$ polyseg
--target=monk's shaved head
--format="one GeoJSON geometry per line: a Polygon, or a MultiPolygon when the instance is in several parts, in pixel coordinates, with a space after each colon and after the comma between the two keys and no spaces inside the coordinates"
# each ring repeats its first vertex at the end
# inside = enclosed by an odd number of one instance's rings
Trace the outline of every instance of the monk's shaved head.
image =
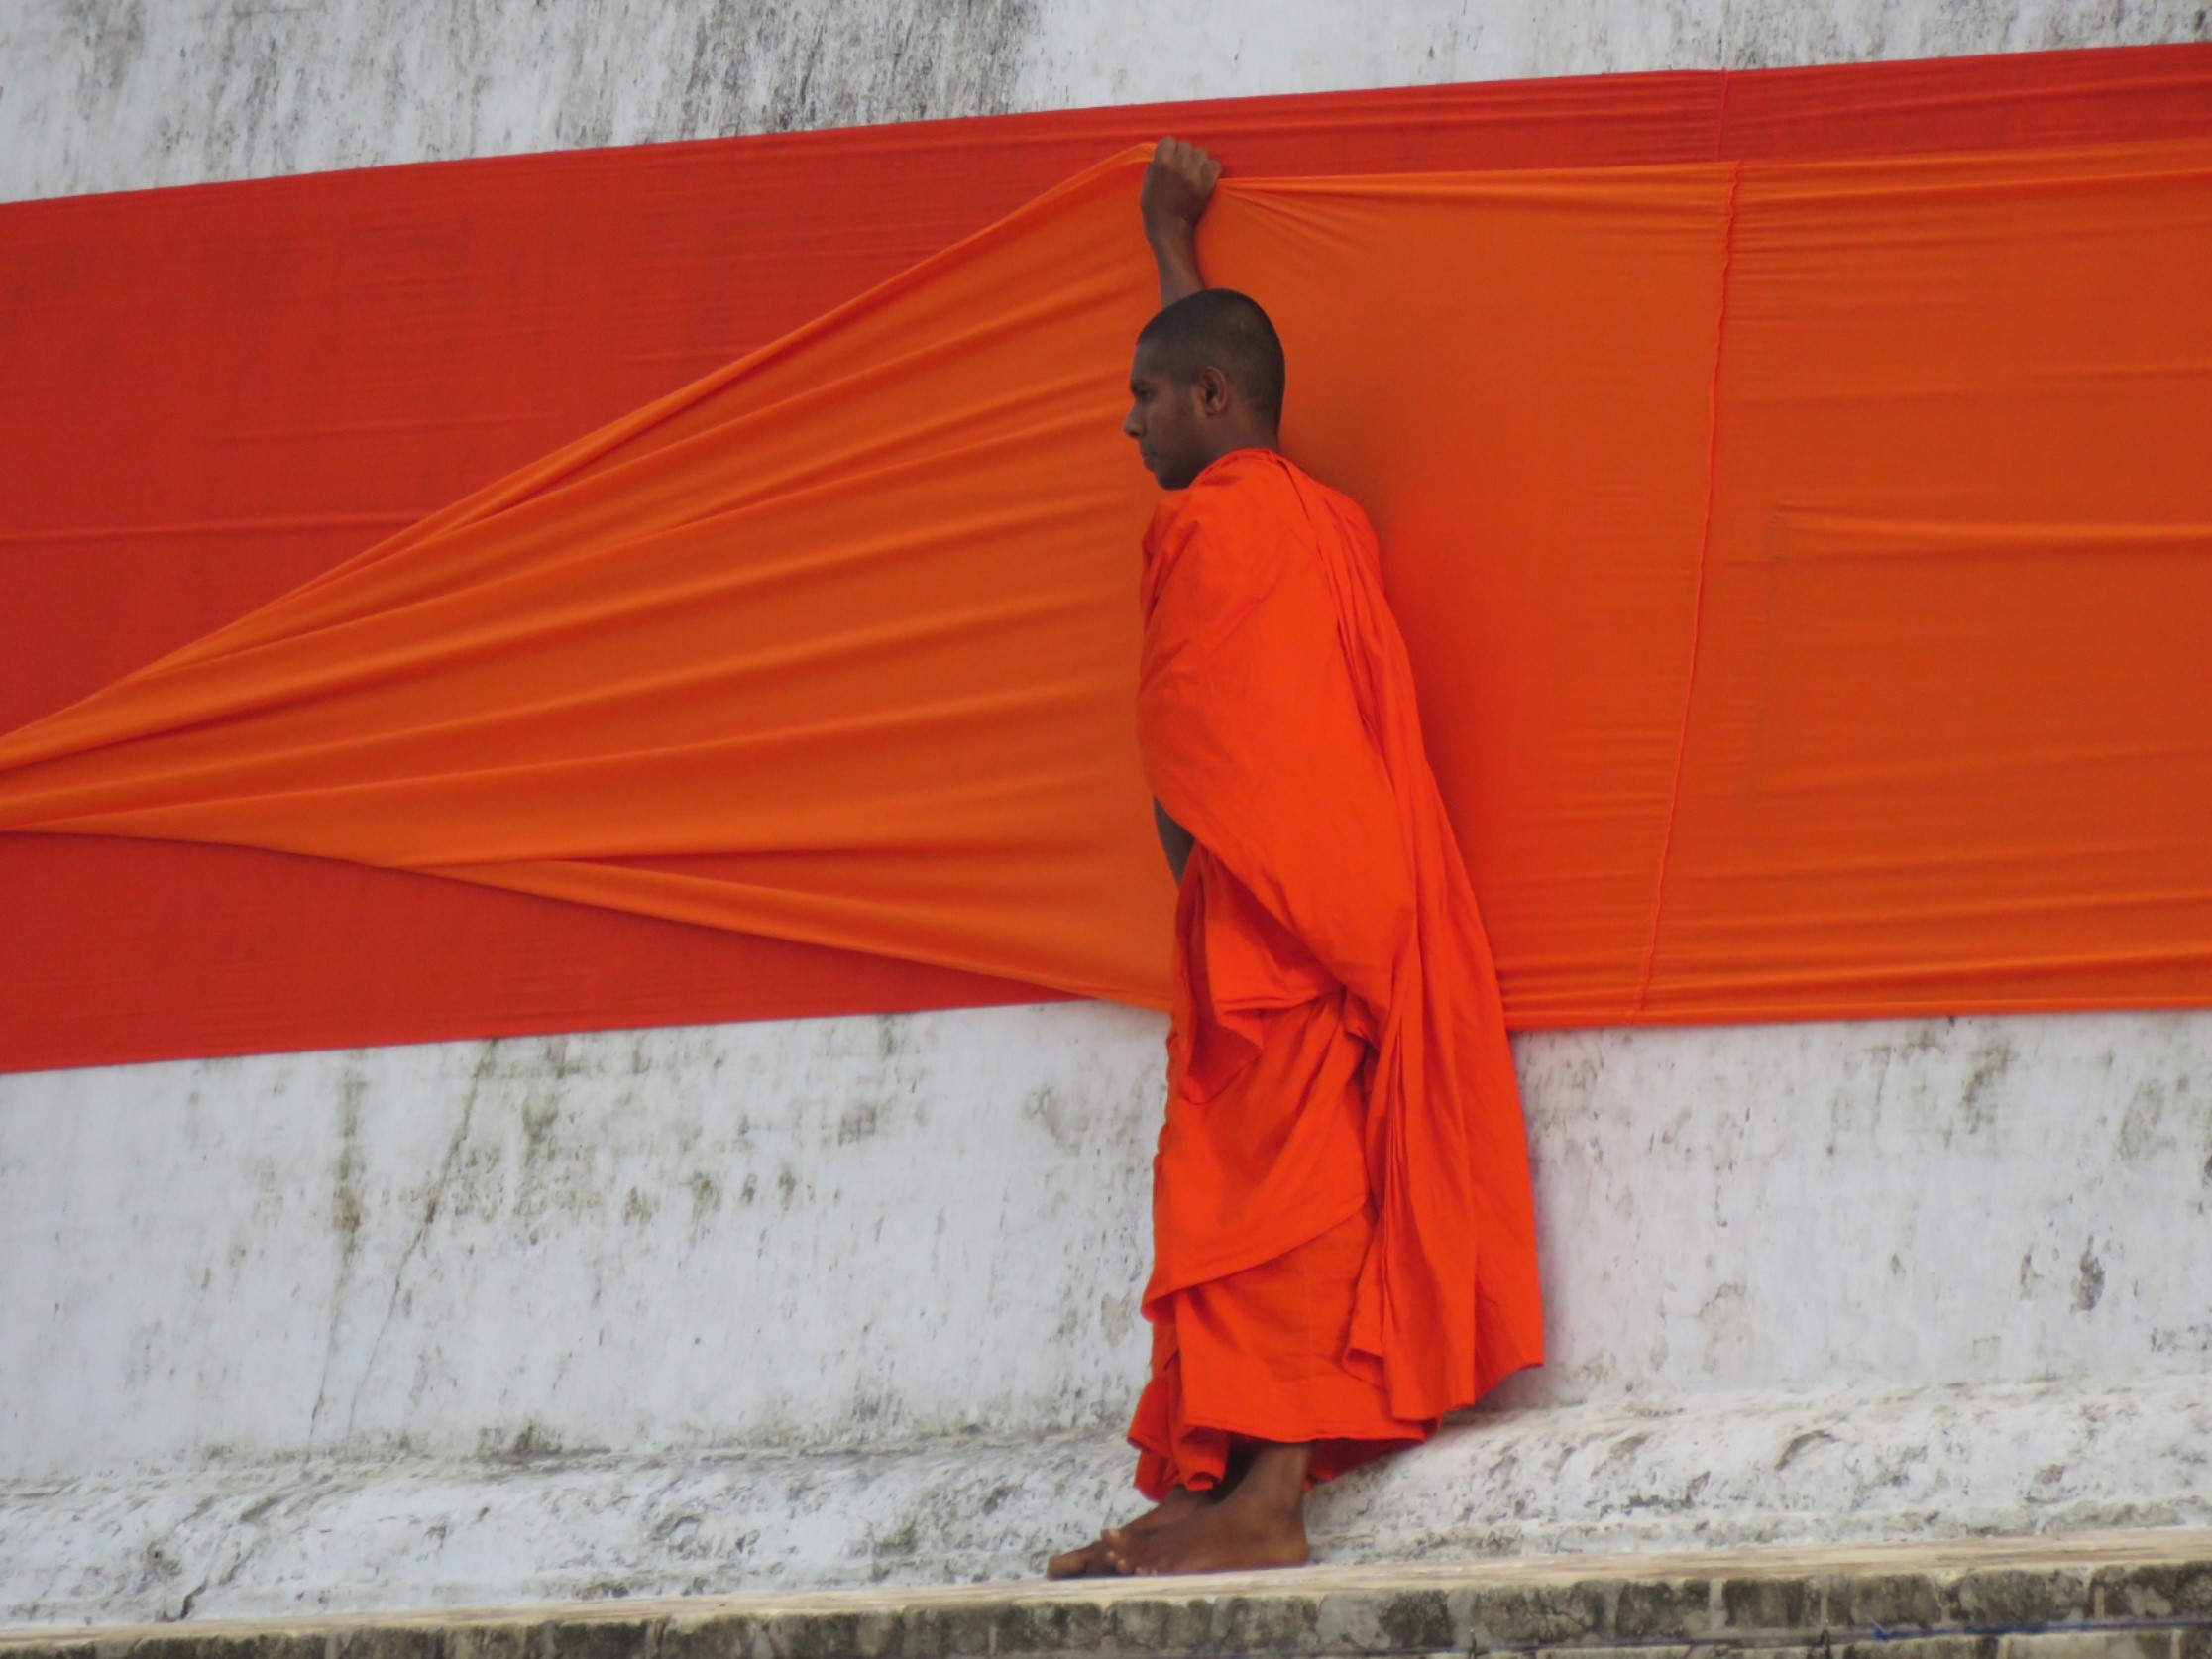
{"type": "Polygon", "coordinates": [[[1165,306],[1145,327],[1138,338],[1137,349],[1164,372],[1187,384],[1208,367],[1218,370],[1258,419],[1272,430],[1280,420],[1285,386],[1285,362],[1279,339],[1266,311],[1248,295],[1226,288],[1205,288],[1165,306]]]}
{"type": "Polygon", "coordinates": [[[1260,304],[1234,290],[1213,288],[1194,291],[1164,306],[1138,336],[1130,378],[1132,402],[1122,430],[1137,443],[1143,463],[1164,490],[1184,490],[1211,463],[1240,449],[1275,449],[1286,376],[1283,353],[1275,330],[1260,304]]]}

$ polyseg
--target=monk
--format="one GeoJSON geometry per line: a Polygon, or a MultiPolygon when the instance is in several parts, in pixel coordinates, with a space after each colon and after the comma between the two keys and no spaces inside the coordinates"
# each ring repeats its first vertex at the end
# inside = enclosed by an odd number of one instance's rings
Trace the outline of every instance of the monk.
{"type": "Polygon", "coordinates": [[[1441,1419],[1543,1354],[1523,1123],[1494,972],[1470,882],[1422,746],[1410,662],[1383,596],[1378,540],[1362,510],[1279,452],[1285,358],[1268,314],[1249,296],[1203,286],[1194,238],[1221,168],[1195,146],[1161,141],[1142,186],[1143,222],[1158,259],[1162,308],[1138,336],[1124,430],[1166,493],[1144,538],[1139,736],[1160,834],[1177,889],[1166,1115],[1155,1162],[1155,1264],[1143,1304],[1153,1335],[1151,1375],[1129,1432],[1151,1512],[1050,1562],[1050,1575],[1177,1573],[1296,1565],[1308,1557],[1303,1504],[1309,1487],[1433,1434],[1441,1419]]]}

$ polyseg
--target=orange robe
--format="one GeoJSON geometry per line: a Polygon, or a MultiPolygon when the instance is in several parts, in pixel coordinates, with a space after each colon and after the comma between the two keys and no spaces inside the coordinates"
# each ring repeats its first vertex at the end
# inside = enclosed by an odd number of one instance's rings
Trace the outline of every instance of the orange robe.
{"type": "Polygon", "coordinates": [[[1513,1370],[1541,1362],[1541,1325],[1525,1140],[1495,975],[1471,886],[1423,749],[1409,659],[1383,596],[1377,540],[1360,507],[1272,452],[1246,449],[1220,459],[1158,509],[1145,541],[1139,735],[1152,792],[1196,840],[1178,897],[1167,1111],[1155,1163],[1155,1268],[1144,1300],[1154,1331],[1153,1373],[1131,1430],[1147,1494],[1218,1481],[1234,1437],[1317,1444],[1313,1476],[1324,1480],[1396,1445],[1419,1440],[1513,1370]]]}

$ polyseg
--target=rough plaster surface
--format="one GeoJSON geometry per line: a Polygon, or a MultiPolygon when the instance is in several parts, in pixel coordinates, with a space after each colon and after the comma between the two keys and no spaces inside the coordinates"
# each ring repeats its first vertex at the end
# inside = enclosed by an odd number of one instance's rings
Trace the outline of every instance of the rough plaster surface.
{"type": "Polygon", "coordinates": [[[268,5],[265,0],[14,0],[0,9],[0,200],[421,160],[1096,104],[1619,70],[1783,64],[2197,39],[2212,30],[2204,0],[1391,0],[1385,5],[1271,0],[325,0],[313,5],[268,5]]]}
{"type": "MultiPolygon", "coordinates": [[[[417,1461],[231,1465],[157,1478],[85,1479],[0,1492],[0,1625],[237,1617],[537,1601],[1034,1577],[1045,1554],[1142,1506],[1126,1487],[1127,1453],[1111,1435],[941,1438],[899,1453],[532,1456],[467,1469],[417,1461]]],[[[1317,1559],[1332,1563],[1448,1560],[1493,1555],[1966,1537],[1978,1534],[2212,1523],[2212,1382],[2189,1376],[1955,1388],[1708,1396],[1667,1406],[1589,1405],[1472,1417],[1429,1446],[1319,1491],[1311,1518],[1317,1559]]]]}
{"type": "Polygon", "coordinates": [[[780,1022],[34,1074],[0,1081],[0,1476],[52,1477],[137,1462],[299,1451],[464,1455],[739,1443],[774,1448],[875,1447],[987,1426],[1008,1432],[1102,1426],[1123,1409],[1142,1355],[1136,1300],[1147,1264],[1147,1145],[1159,1117],[1161,1027],[1156,1016],[1065,1004],[901,1017],[780,1022]]]}
{"type": "MultiPolygon", "coordinates": [[[[1065,1006],[284,1056],[0,1078],[0,1616],[73,1620],[1012,1572],[1127,1498],[1114,1435],[1141,1367],[1146,1162],[1160,1083],[1158,1023],[1109,1009],[1065,1006]]],[[[1345,1557],[2205,1520],[2212,1343],[2212,1019],[2146,1016],[1547,1036],[1521,1044],[1541,1205],[1554,1363],[1444,1443],[1324,1494],[1318,1536],[1345,1557]]],[[[1377,6],[1091,0],[659,0],[15,1],[0,7],[0,199],[425,159],[1001,110],[1499,76],[1776,63],[2206,37],[2197,0],[1945,4],[1935,0],[1395,0],[1377,6]]]]}
{"type": "Polygon", "coordinates": [[[2212,1371],[2212,1016],[2165,1014],[1544,1034],[1518,1042],[1539,1197],[1552,1365],[1507,1392],[1528,1402],[1737,1388],[2010,1382],[2119,1371],[2212,1371]]]}
{"type": "MultiPolygon", "coordinates": [[[[886,1450],[935,1436],[1046,1434],[1118,1428],[1143,1371],[1148,1161],[1161,1091],[1161,1023],[1132,1011],[1062,1004],[908,1016],[767,1023],[54,1072],[0,1080],[0,1478],[54,1479],[120,1468],[290,1455],[473,1457],[568,1451],[886,1450]]],[[[2212,1016],[2146,1015],[1534,1036],[1519,1040],[1545,1263],[1552,1364],[1505,1391],[1519,1405],[1860,1385],[1986,1383],[2212,1370],[2212,1016]]]]}
{"type": "Polygon", "coordinates": [[[1345,1655],[1759,1653],[1778,1659],[1861,1659],[1886,1650],[1898,1659],[2201,1659],[2212,1604],[2212,1529],[2171,1526],[1883,1542],[1697,1547],[1673,1550],[1382,1562],[1318,1561],[1298,1569],[1212,1574],[1198,1583],[1147,1579],[869,1585],[611,1600],[587,1598],[433,1611],[286,1611],[278,1616],[112,1626],[91,1634],[46,1627],[0,1628],[0,1652],[28,1659],[81,1659],[87,1653],[189,1659],[279,1653],[496,1652],[553,1659],[655,1659],[655,1655],[772,1654],[802,1659],[863,1654],[1083,1655],[1083,1659],[1213,1659],[1222,1654],[1345,1655]]]}
{"type": "MultiPolygon", "coordinates": [[[[1022,1574],[1042,1551],[1131,1504],[1116,1433],[1141,1377],[1146,1155],[1159,1110],[1161,1022],[1124,1011],[1064,1004],[55,1072],[0,1081],[0,1618],[66,1621],[1022,1574]]],[[[1520,1040],[1555,1359],[1438,1445],[1325,1493],[1316,1535],[1344,1560],[2212,1521],[2212,1094],[2201,1087],[2212,1017],[2146,1015],[1534,1036],[1520,1040]]]]}

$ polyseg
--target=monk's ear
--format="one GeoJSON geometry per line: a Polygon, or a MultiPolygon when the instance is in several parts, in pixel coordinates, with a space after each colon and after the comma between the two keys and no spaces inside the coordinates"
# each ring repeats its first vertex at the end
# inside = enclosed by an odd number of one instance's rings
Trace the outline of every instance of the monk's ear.
{"type": "Polygon", "coordinates": [[[1194,382],[1200,407],[1207,415],[1220,415],[1228,409],[1233,399],[1233,390],[1224,373],[1217,367],[1208,366],[1199,371],[1194,382]]]}

